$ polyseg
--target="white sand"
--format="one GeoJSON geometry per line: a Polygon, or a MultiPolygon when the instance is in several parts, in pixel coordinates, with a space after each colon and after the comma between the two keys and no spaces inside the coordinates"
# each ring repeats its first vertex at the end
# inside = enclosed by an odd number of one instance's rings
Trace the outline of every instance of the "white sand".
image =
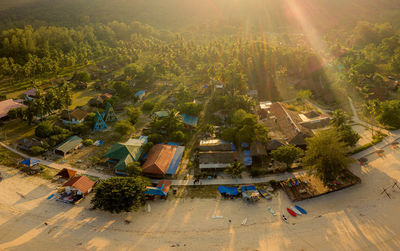
{"type": "Polygon", "coordinates": [[[264,200],[254,205],[247,205],[241,200],[228,201],[217,199],[189,199],[151,202],[151,213],[147,213],[143,210],[134,213],[115,215],[99,211],[89,211],[89,198],[76,207],[53,201],[46,201],[47,196],[54,191],[55,185],[37,178],[23,176],[10,169],[0,168],[1,173],[8,176],[0,184],[0,250],[208,250],[281,250],[289,248],[291,250],[400,250],[400,190],[389,189],[392,199],[380,195],[382,187],[391,185],[393,180],[400,180],[400,153],[387,148],[384,160],[375,155],[370,158],[370,166],[365,168],[355,165],[351,168],[355,174],[361,177],[362,183],[351,188],[299,203],[310,214],[295,218],[288,216],[290,224],[283,223],[278,216],[274,218],[266,209],[271,206],[278,212],[290,204],[286,195],[281,192],[270,203],[264,200]],[[224,215],[225,219],[211,219],[212,215],[224,215]],[[132,221],[129,225],[124,222],[128,214],[132,221]],[[247,224],[242,227],[241,222],[247,217],[247,224]],[[232,223],[228,223],[228,219],[232,219],[232,223]],[[25,196],[21,197],[17,192],[25,196]]]}

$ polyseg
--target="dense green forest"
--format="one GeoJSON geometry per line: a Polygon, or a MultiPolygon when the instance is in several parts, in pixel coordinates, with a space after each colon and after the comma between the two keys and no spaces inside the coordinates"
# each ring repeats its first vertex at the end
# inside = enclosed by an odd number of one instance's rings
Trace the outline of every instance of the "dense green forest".
{"type": "Polygon", "coordinates": [[[147,82],[157,79],[181,81],[188,78],[193,82],[219,81],[238,86],[242,85],[249,89],[258,89],[261,98],[276,100],[282,98],[279,89],[287,88],[310,89],[315,97],[325,103],[335,102],[335,94],[331,89],[331,83],[341,83],[356,90],[367,98],[389,99],[397,87],[391,88],[389,80],[399,73],[400,52],[397,13],[399,2],[387,0],[379,2],[379,12],[374,8],[378,7],[376,1],[357,0],[345,5],[343,1],[310,0],[306,1],[224,1],[146,1],[135,0],[129,1],[85,1],[79,0],[63,1],[38,0],[23,4],[4,6],[0,16],[0,24],[3,28],[0,35],[0,74],[8,81],[22,80],[47,76],[57,76],[64,68],[80,66],[102,59],[108,59],[121,67],[134,63],[143,73],[140,80],[147,82]],[[304,23],[311,23],[322,43],[326,45],[324,49],[314,47],[304,23]],[[372,23],[359,21],[369,19],[372,23]],[[349,15],[356,10],[358,15],[349,15]]]}

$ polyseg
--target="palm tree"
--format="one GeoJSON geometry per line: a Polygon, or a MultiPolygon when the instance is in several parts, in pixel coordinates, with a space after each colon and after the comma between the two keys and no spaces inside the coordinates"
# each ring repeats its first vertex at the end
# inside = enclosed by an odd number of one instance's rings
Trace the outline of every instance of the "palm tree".
{"type": "Polygon", "coordinates": [[[225,168],[225,172],[232,175],[234,177],[241,177],[241,173],[244,171],[244,167],[243,163],[240,162],[236,160],[226,169],[225,168]]]}

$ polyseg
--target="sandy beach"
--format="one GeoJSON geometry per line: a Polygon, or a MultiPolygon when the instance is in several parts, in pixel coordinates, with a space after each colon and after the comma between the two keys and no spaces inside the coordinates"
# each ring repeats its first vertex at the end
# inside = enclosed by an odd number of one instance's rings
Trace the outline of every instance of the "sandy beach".
{"type": "Polygon", "coordinates": [[[277,192],[272,201],[263,200],[253,205],[248,205],[241,200],[203,199],[186,199],[150,202],[152,211],[148,213],[143,209],[136,212],[115,215],[97,210],[93,211],[89,210],[90,198],[86,198],[83,203],[76,206],[46,200],[47,196],[55,191],[56,185],[36,177],[27,177],[10,168],[0,167],[4,179],[0,184],[0,250],[210,250],[380,250],[400,250],[400,217],[398,213],[400,204],[400,190],[396,188],[389,189],[392,200],[381,194],[382,188],[392,185],[394,180],[400,181],[400,152],[386,147],[384,159],[374,155],[368,156],[369,162],[368,167],[362,167],[356,163],[352,165],[351,170],[362,179],[362,183],[341,191],[297,203],[310,213],[296,218],[289,217],[289,225],[281,221],[279,213],[291,204],[284,192],[277,192]],[[268,205],[274,208],[279,215],[274,217],[267,210],[268,205]],[[224,216],[224,219],[212,219],[212,216],[224,216]],[[242,227],[241,222],[247,217],[247,224],[242,227]],[[124,223],[127,217],[131,220],[130,224],[124,223]]]}

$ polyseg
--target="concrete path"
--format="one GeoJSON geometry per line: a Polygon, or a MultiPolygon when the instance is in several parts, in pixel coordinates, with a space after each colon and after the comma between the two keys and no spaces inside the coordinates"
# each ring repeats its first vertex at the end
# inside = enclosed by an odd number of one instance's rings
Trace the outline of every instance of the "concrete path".
{"type": "MultiPolygon", "coordinates": [[[[92,170],[85,170],[72,167],[70,165],[66,164],[61,164],[51,161],[49,161],[34,157],[34,159],[35,159],[39,160],[42,165],[50,167],[55,169],[62,170],[63,168],[67,168],[75,171],[79,174],[83,174],[104,179],[110,178],[112,176],[105,174],[92,170]]],[[[13,152],[25,158],[31,158],[31,156],[25,154],[13,148],[8,146],[2,142],[0,142],[0,145],[13,152]]]]}
{"type": "MultiPolygon", "coordinates": [[[[286,172],[281,174],[273,174],[268,176],[257,178],[240,178],[236,179],[230,178],[205,179],[200,179],[201,185],[233,185],[250,184],[263,183],[268,182],[274,180],[279,181],[283,181],[287,179],[297,177],[302,175],[306,173],[305,169],[300,171],[291,173],[286,172]]],[[[170,180],[172,183],[172,185],[189,186],[195,186],[193,183],[193,179],[189,180],[170,180]]]]}

